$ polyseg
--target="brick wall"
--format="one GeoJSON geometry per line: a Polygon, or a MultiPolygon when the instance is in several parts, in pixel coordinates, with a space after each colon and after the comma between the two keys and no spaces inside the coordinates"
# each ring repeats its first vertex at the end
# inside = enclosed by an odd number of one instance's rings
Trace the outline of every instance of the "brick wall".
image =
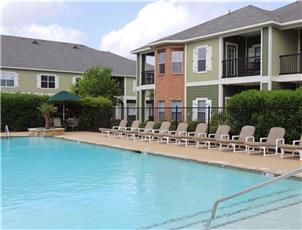
{"type": "MultiPolygon", "coordinates": [[[[155,80],[155,106],[158,107],[159,105],[159,101],[165,101],[165,107],[172,107],[172,100],[178,100],[182,101],[182,105],[184,106],[184,59],[182,66],[183,66],[183,70],[181,74],[172,74],[172,61],[171,57],[172,55],[172,51],[176,49],[184,49],[184,45],[166,45],[155,48],[155,53],[156,75],[155,80]],[[159,50],[165,50],[165,74],[159,74],[159,50]]],[[[166,108],[165,115],[165,120],[171,120],[171,112],[166,108]]],[[[183,52],[183,60],[185,56],[183,52]]]]}

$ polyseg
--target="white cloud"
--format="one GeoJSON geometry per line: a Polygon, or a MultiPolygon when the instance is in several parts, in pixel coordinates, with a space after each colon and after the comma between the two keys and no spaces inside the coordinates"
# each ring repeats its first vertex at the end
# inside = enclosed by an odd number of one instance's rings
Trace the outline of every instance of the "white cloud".
{"type": "Polygon", "coordinates": [[[7,1],[2,10],[2,24],[6,26],[17,26],[21,24],[29,24],[33,23],[38,20],[45,19],[57,16],[67,10],[67,5],[63,2],[53,2],[50,0],[47,2],[40,1],[32,2],[21,2],[23,1],[9,2],[7,1]]]}
{"type": "Polygon", "coordinates": [[[35,24],[10,27],[3,27],[2,30],[2,34],[21,36],[23,37],[38,38],[42,39],[59,41],[75,43],[84,43],[84,35],[80,30],[72,28],[64,27],[61,26],[56,24],[47,25],[43,25],[37,24],[33,23],[35,24]]]}
{"type": "Polygon", "coordinates": [[[148,4],[138,12],[136,18],[121,28],[110,32],[104,35],[101,40],[100,49],[114,52],[127,57],[134,57],[130,53],[130,51],[141,46],[165,36],[178,32],[182,30],[223,14],[227,13],[226,3],[199,3],[195,2],[185,3],[170,1],[159,0],[148,4]]]}

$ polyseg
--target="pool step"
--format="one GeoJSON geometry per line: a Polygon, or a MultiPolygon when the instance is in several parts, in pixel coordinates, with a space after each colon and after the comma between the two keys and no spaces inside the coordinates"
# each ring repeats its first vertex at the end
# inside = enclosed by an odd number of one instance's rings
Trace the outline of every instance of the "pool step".
{"type": "MultiPolygon", "coordinates": [[[[266,195],[257,196],[238,201],[237,202],[227,203],[223,206],[219,207],[217,211],[217,215],[214,221],[211,223],[210,228],[215,228],[224,227],[228,224],[235,223],[244,219],[251,218],[255,216],[262,215],[260,214],[268,212],[302,202],[301,192],[298,190],[283,190],[277,192],[264,194],[266,195]]],[[[188,215],[172,219],[159,223],[142,228],[142,229],[161,228],[170,229],[174,229],[195,228],[204,229],[210,217],[211,210],[204,210],[188,215]]]]}

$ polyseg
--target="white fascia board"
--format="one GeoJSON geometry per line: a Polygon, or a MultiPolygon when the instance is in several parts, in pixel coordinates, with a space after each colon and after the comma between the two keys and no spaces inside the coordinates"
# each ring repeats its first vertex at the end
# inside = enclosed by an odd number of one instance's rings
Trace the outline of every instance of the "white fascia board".
{"type": "Polygon", "coordinates": [[[265,80],[267,78],[259,75],[256,76],[239,77],[231,78],[222,78],[220,81],[221,84],[235,84],[248,83],[252,83],[261,82],[265,80]]]}
{"type": "Polygon", "coordinates": [[[288,74],[286,75],[280,75],[273,78],[272,79],[273,81],[280,82],[293,82],[302,81],[302,74],[288,74]]]}
{"type": "MultiPolygon", "coordinates": [[[[50,72],[63,73],[81,74],[85,73],[83,72],[74,71],[58,70],[49,69],[37,68],[20,67],[6,66],[0,66],[0,68],[7,69],[25,70],[36,71],[50,72]]],[[[134,75],[130,75],[116,74],[112,74],[113,77],[127,77],[136,78],[136,76],[134,75]]]]}
{"type": "Polygon", "coordinates": [[[137,91],[148,90],[154,90],[155,88],[155,84],[150,84],[146,85],[141,85],[137,87],[137,91]]]}
{"type": "Polygon", "coordinates": [[[139,49],[138,50],[134,50],[129,53],[134,54],[135,54],[143,52],[149,51],[152,49],[149,47],[145,48],[139,49]]]}

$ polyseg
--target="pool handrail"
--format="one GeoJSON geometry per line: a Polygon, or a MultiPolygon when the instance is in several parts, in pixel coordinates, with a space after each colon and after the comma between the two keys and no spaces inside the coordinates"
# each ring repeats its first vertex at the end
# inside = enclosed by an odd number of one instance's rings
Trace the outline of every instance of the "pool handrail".
{"type": "Polygon", "coordinates": [[[212,207],[211,216],[209,220],[206,225],[206,227],[209,227],[211,223],[211,221],[215,218],[218,205],[223,202],[227,200],[229,200],[239,196],[255,190],[257,189],[276,182],[289,177],[295,175],[299,173],[302,173],[302,167],[300,167],[293,170],[278,176],[266,181],[256,185],[248,188],[239,192],[226,196],[215,201],[212,207]]]}

